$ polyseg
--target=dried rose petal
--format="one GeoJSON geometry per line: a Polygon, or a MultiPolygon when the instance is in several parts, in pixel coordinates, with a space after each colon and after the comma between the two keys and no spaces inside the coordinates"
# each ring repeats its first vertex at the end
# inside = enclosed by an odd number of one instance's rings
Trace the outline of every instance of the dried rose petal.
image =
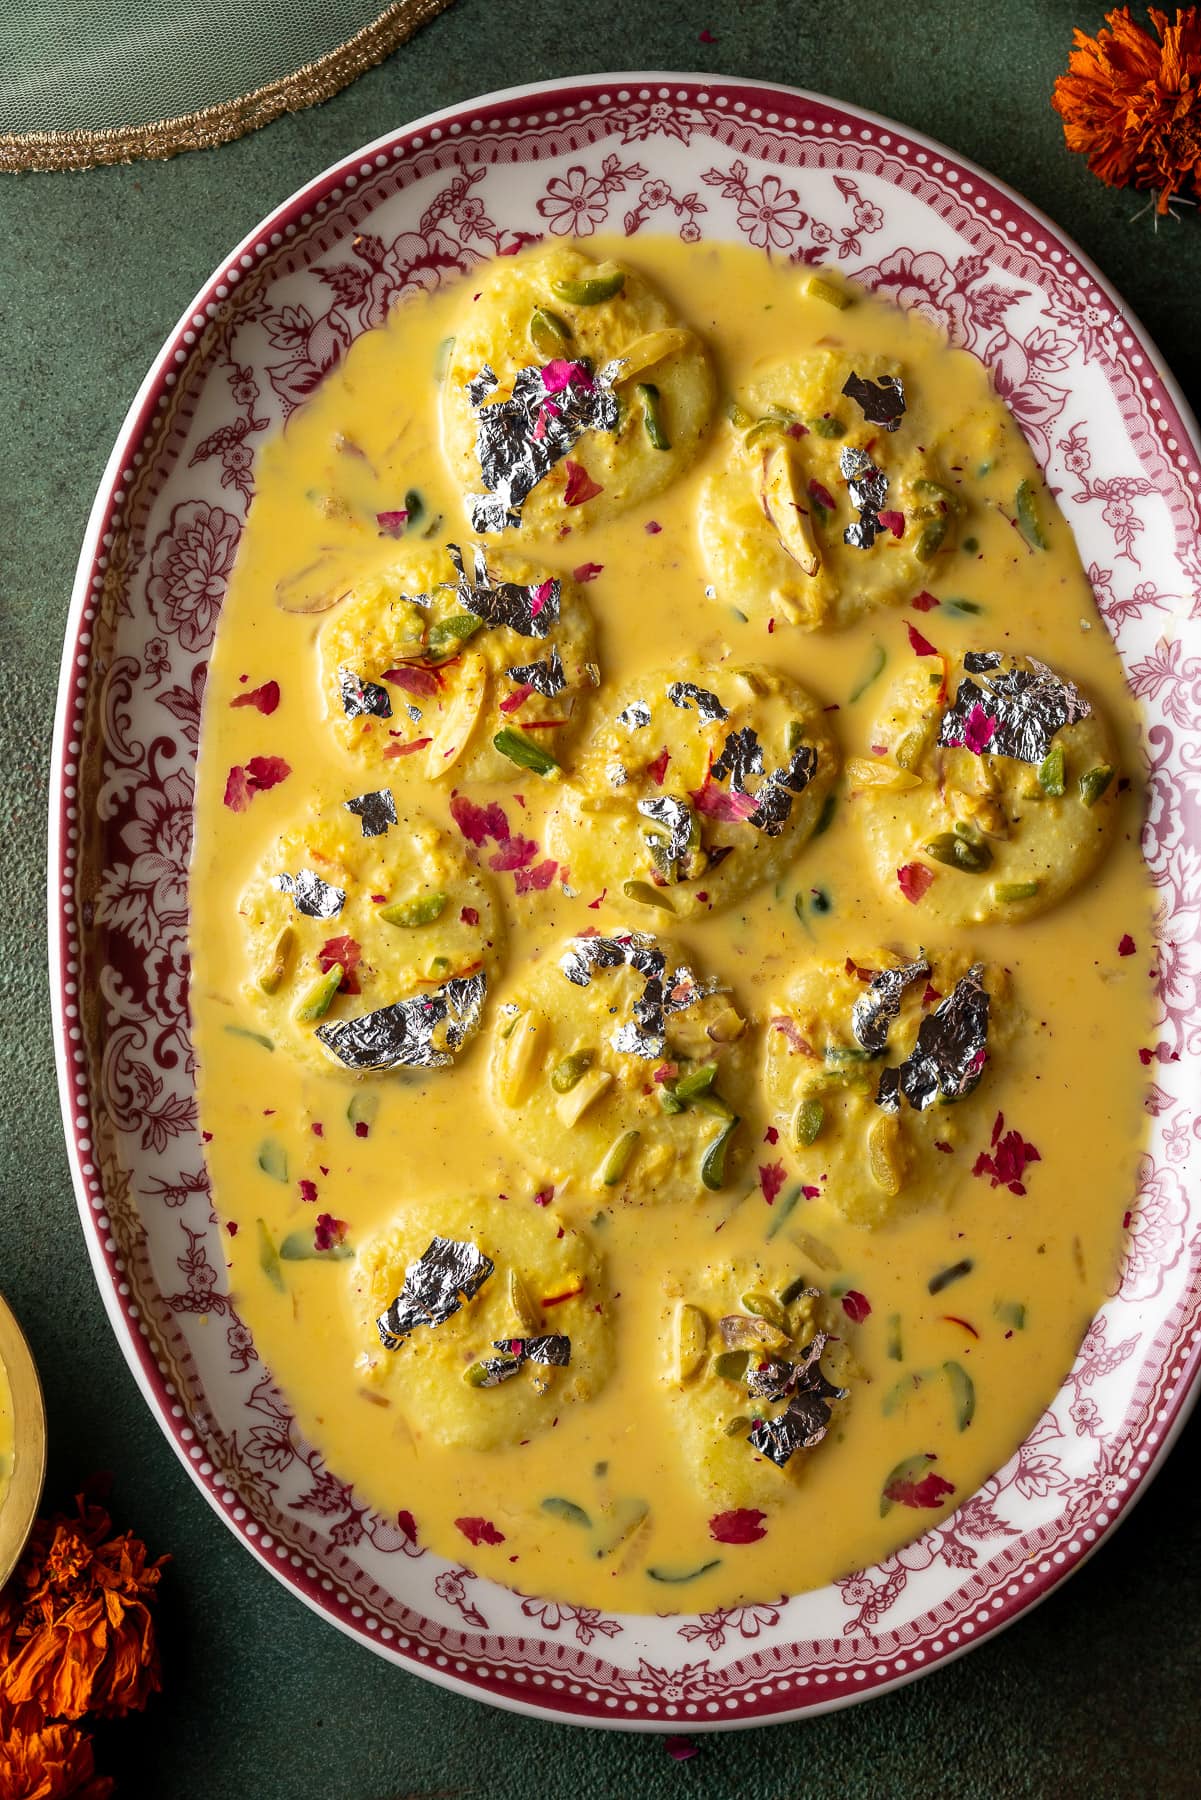
{"type": "Polygon", "coordinates": [[[926,590],[923,590],[913,597],[909,603],[915,610],[925,613],[942,604],[938,598],[926,590]]]}
{"type": "Polygon", "coordinates": [[[915,654],[920,657],[936,656],[940,654],[936,647],[929,642],[910,622],[907,627],[909,643],[915,654]]]}
{"type": "Polygon", "coordinates": [[[564,506],[574,506],[585,502],[599,495],[605,490],[594,481],[583,466],[569,458],[564,461],[567,479],[563,499],[564,506]]]}
{"type": "Polygon", "coordinates": [[[763,1196],[767,1204],[772,1205],[786,1179],[786,1170],[782,1161],[769,1165],[760,1165],[757,1170],[763,1196]]]}
{"type": "Polygon", "coordinates": [[[869,1300],[858,1290],[850,1289],[841,1298],[841,1304],[844,1311],[854,1323],[862,1323],[871,1313],[872,1309],[869,1300]]]}
{"type": "Polygon", "coordinates": [[[767,1517],[763,1511],[749,1508],[739,1508],[716,1514],[709,1521],[710,1535],[715,1541],[730,1544],[748,1544],[758,1541],[767,1534],[762,1522],[767,1517]]]}
{"type": "Polygon", "coordinates": [[[252,706],[265,716],[272,714],[279,705],[281,692],[278,682],[270,680],[259,687],[239,695],[230,701],[231,708],[252,706]]]}
{"type": "Polygon", "coordinates": [[[595,579],[603,570],[604,565],[592,562],[585,562],[575,568],[572,572],[574,580],[578,583],[588,583],[595,579]]]}
{"type": "Polygon", "coordinates": [[[492,1522],[480,1516],[458,1517],[454,1522],[456,1526],[472,1545],[488,1544],[495,1545],[505,1541],[505,1534],[499,1531],[492,1522]]]}
{"type": "Polygon", "coordinates": [[[934,872],[926,865],[915,862],[903,866],[897,870],[897,879],[905,898],[913,904],[918,904],[934,881],[934,872]]]}

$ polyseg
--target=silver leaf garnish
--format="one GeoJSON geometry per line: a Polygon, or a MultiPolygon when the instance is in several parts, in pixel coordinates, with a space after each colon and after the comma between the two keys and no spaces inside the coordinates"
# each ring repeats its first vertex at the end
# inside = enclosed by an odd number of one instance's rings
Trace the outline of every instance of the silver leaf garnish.
{"type": "Polygon", "coordinates": [[[641,700],[633,700],[617,716],[617,722],[629,730],[642,729],[649,725],[651,720],[651,712],[648,704],[641,700]]]}
{"type": "Polygon", "coordinates": [[[859,513],[859,520],[846,526],[843,541],[853,548],[867,549],[871,547],[880,529],[879,511],[887,501],[889,479],[864,450],[851,446],[843,446],[839,459],[840,471],[847,481],[850,500],[859,513]]]}
{"type": "Polygon", "coordinates": [[[955,1101],[970,1093],[979,1081],[986,1058],[990,997],[983,985],[984,964],[974,964],[956,984],[950,995],[921,1022],[913,1052],[897,1067],[882,1071],[875,1103],[890,1113],[899,1111],[901,1095],[917,1110],[924,1110],[937,1100],[955,1101]]]}
{"type": "Polygon", "coordinates": [[[362,677],[348,667],[343,666],[338,669],[338,679],[343,708],[347,717],[367,715],[383,718],[392,717],[391,699],[386,688],[362,677]]]}
{"type": "Polygon", "coordinates": [[[567,680],[557,646],[552,645],[549,659],[506,668],[505,675],[518,686],[529,686],[547,698],[552,698],[566,688],[567,680]]]}
{"type": "Polygon", "coordinates": [[[328,883],[310,869],[302,868],[294,875],[288,872],[282,872],[274,877],[272,884],[279,891],[290,894],[297,912],[316,919],[332,919],[341,912],[346,902],[346,892],[328,883]]]}
{"type": "Polygon", "coordinates": [[[421,1258],[408,1266],[401,1291],[376,1322],[383,1347],[394,1351],[417,1325],[439,1326],[459,1311],[464,1300],[473,1299],[494,1270],[495,1264],[473,1243],[435,1236],[421,1258]]]}
{"type": "Polygon", "coordinates": [[[344,802],[345,808],[360,818],[362,837],[369,838],[385,834],[391,826],[398,822],[393,795],[389,789],[385,788],[358,795],[344,802]]]}
{"type": "Polygon", "coordinates": [[[689,852],[694,820],[692,809],[684,802],[672,796],[661,796],[637,802],[637,810],[657,827],[656,835],[659,840],[664,861],[670,866],[679,863],[689,852]]]}
{"type": "Polygon", "coordinates": [[[852,1010],[852,1030],[860,1046],[874,1056],[885,1051],[890,1024],[897,1018],[904,993],[913,982],[930,975],[930,966],[924,956],[902,966],[883,969],[873,974],[868,990],[855,1001],[852,1010]]]}
{"type": "Polygon", "coordinates": [[[560,960],[560,968],[567,979],[577,986],[588,986],[593,973],[627,965],[644,977],[644,992],[633,1002],[634,1021],[616,1026],[610,1042],[618,1051],[648,1060],[659,1058],[665,1049],[665,1018],[694,1004],[708,992],[685,963],[676,967],[665,990],[666,956],[655,939],[647,934],[634,932],[612,937],[577,937],[560,960]]]}
{"type": "Polygon", "coordinates": [[[953,701],[943,715],[938,741],[942,747],[960,747],[969,741],[969,720],[978,706],[993,729],[986,739],[975,723],[983,754],[1006,756],[1035,765],[1043,762],[1058,731],[1090,715],[1092,708],[1072,683],[1064,680],[1042,662],[1032,658],[1029,670],[1015,665],[1003,670],[1000,652],[970,652],[963,658],[967,676],[960,682],[953,701]],[[972,674],[984,678],[979,683],[971,678],[972,674]]]}
{"type": "Polygon", "coordinates": [[[843,386],[842,393],[858,404],[867,422],[883,426],[890,433],[898,428],[906,409],[904,386],[900,377],[886,375],[873,379],[863,377],[853,372],[843,386]]]}
{"type": "Polygon", "coordinates": [[[618,402],[611,385],[620,373],[620,366],[612,363],[594,375],[582,361],[572,361],[565,385],[547,390],[544,367],[532,364],[517,371],[510,399],[483,404],[498,384],[495,374],[486,364],[465,389],[477,417],[475,448],[486,493],[469,497],[472,526],[475,531],[496,532],[521,525],[521,508],[531,491],[588,431],[615,431],[619,417],[618,402]]]}
{"type": "Polygon", "coordinates": [[[687,709],[691,703],[704,722],[724,721],[728,716],[728,710],[715,694],[690,682],[677,681],[668,685],[666,691],[668,699],[677,707],[687,709]]]}
{"type": "Polygon", "coordinates": [[[350,1019],[317,1026],[316,1037],[343,1066],[357,1070],[386,1070],[401,1067],[444,1067],[453,1062],[453,1054],[478,1027],[487,988],[486,974],[480,972],[468,977],[455,978],[431,993],[418,995],[384,1008],[350,1019]],[[435,1034],[441,1030],[445,1050],[435,1044],[435,1034]]]}
{"type": "Polygon", "coordinates": [[[462,553],[458,545],[448,544],[446,548],[457,573],[455,589],[464,609],[490,626],[508,628],[527,638],[544,639],[560,617],[561,584],[557,578],[525,586],[489,575],[484,547],[473,545],[473,577],[466,574],[462,553]]]}

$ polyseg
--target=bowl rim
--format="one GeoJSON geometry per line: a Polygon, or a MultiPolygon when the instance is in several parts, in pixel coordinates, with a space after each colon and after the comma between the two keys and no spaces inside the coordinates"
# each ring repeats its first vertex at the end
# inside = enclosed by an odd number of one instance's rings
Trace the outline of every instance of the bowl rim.
{"type": "Polygon", "coordinates": [[[898,134],[986,184],[1041,226],[1088,274],[1152,364],[1157,382],[1173,405],[1194,454],[1201,461],[1201,431],[1195,414],[1148,331],[1105,275],[1064,229],[1007,182],[934,137],[853,102],[781,82],[703,71],[627,70],[559,76],[468,96],[389,129],[318,171],[279,202],[218,261],[164,340],[121,421],[90,509],[66,616],[49,769],[48,878],[48,962],[54,1055],[68,1164],[87,1251],[108,1318],[133,1377],[173,1451],[211,1508],[255,1559],[316,1616],[400,1668],[468,1698],[547,1722],[663,1735],[749,1729],[820,1715],[888,1693],[950,1663],[1027,1614],[1096,1553],[1157,1475],[1198,1399],[1201,1334],[1195,1335],[1181,1366],[1157,1447],[1096,1538],[1035,1579],[968,1638],[923,1663],[848,1692],[826,1694],[764,1716],[664,1718],[592,1715],[495,1691],[370,1638],[307,1591],[234,1520],[192,1459],[155,1384],[155,1358],[126,1311],[107,1270],[78,1140],[68,1023],[63,1005],[71,899],[63,798],[79,659],[88,646],[81,633],[105,524],[121,473],[150,422],[153,399],[187,332],[230,268],[262,239],[313,204],[365,159],[477,110],[646,83],[686,83],[711,92],[730,90],[771,94],[825,108],[898,134]]]}

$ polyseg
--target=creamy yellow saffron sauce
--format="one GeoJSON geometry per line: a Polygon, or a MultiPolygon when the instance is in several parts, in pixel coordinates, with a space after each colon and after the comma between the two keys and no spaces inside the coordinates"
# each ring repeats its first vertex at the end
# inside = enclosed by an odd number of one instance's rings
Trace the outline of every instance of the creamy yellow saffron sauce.
{"type": "MultiPolygon", "coordinates": [[[[209,663],[201,742],[191,894],[192,1001],[202,1123],[234,1303],[308,1439],[358,1498],[385,1515],[412,1514],[423,1544],[525,1592],[613,1610],[688,1611],[810,1589],[888,1554],[968,1496],[1009,1458],[1067,1373],[1087,1322],[1113,1282],[1144,1124],[1138,1051],[1150,1028],[1151,907],[1138,845],[1141,800],[1135,714],[1068,530],[980,364],[943,344],[923,321],[858,296],[842,311],[805,291],[806,277],[740,248],[639,239],[586,246],[648,277],[710,349],[719,403],[695,463],[656,498],[584,530],[507,536],[503,547],[564,574],[586,562],[603,568],[583,589],[594,613],[601,678],[584,739],[646,672],[694,653],[713,674],[754,661],[800,681],[819,698],[844,762],[872,757],[872,731],[892,681],[914,668],[907,623],[952,658],[974,648],[1032,653],[1084,688],[1116,737],[1120,791],[1111,851],[1082,887],[1045,914],[1011,924],[923,925],[921,908],[878,888],[864,836],[870,797],[849,800],[844,776],[829,827],[802,848],[782,878],[709,917],[702,908],[678,925],[623,898],[619,877],[596,910],[597,890],[515,896],[512,875],[495,875],[509,931],[484,1030],[450,1069],[364,1080],[260,1043],[238,899],[275,838],[307,811],[388,784],[388,765],[355,762],[327,721],[315,647],[327,615],[282,611],[275,596],[317,565],[355,585],[386,567],[397,546],[374,523],[418,489],[435,545],[473,538],[440,447],[438,356],[480,280],[402,306],[365,336],[257,457],[256,492],[209,663]],[[263,1260],[262,1244],[313,1231],[318,1212],[344,1221],[355,1250],[415,1204],[435,1216],[442,1196],[503,1196],[514,1212],[531,1207],[546,1173],[496,1119],[484,1089],[492,1024],[508,996],[568,935],[592,927],[655,930],[728,984],[751,1029],[756,1092],[740,1127],[745,1154],[732,1185],[681,1203],[619,1205],[593,1183],[566,1184],[546,1212],[584,1230],[606,1269],[612,1372],[592,1399],[555,1409],[558,1423],[511,1447],[443,1449],[404,1416],[402,1381],[373,1387],[363,1370],[382,1353],[352,1289],[353,1260],[263,1260]],[[911,425],[988,448],[988,473],[963,475],[973,550],[959,546],[931,563],[915,587],[982,609],[879,607],[839,631],[805,631],[723,592],[709,598],[696,525],[703,490],[729,452],[723,408],[774,365],[820,345],[903,369],[911,425]],[[773,1144],[762,1073],[768,1024],[798,969],[887,946],[913,955],[923,943],[1008,972],[998,1050],[962,1111],[952,1177],[935,1202],[866,1231],[822,1197],[795,1199],[798,1164],[784,1129],[773,1144]],[[721,1506],[696,1476],[664,1323],[713,1257],[764,1257],[782,1279],[802,1274],[824,1289],[850,1391],[822,1444],[793,1456],[750,1544],[721,1543],[709,1523],[721,1506]],[[1019,1195],[971,1171],[999,1115],[1039,1152],[1019,1195]],[[889,1472],[919,1454],[954,1490],[939,1508],[881,1505],[889,1472]],[[236,813],[223,804],[229,771],[263,754],[285,758],[291,774],[236,813]],[[643,1524],[614,1553],[597,1555],[597,1524],[639,1503],[643,1524]],[[1031,547],[1013,521],[1020,481],[1033,483],[1046,548],[1031,547]],[[365,1137],[346,1118],[352,1097],[369,1086],[380,1107],[365,1137]],[[504,1541],[470,1547],[454,1520],[485,1517],[504,1541]],[[282,693],[273,715],[231,702],[272,680],[282,693]],[[975,1407],[965,1424],[962,1382],[932,1375],[951,1361],[970,1379],[975,1407]],[[769,1205],[757,1172],[781,1161],[787,1178],[769,1205]],[[286,1181],[259,1166],[265,1141],[287,1154],[286,1181]],[[541,1505],[550,1496],[573,1503],[594,1529],[541,1505]],[[931,1279],[965,1261],[971,1269],[932,1295],[931,1279]],[[871,1307],[857,1323],[840,1302],[850,1289],[871,1307]]],[[[466,791],[503,804],[516,829],[538,840],[556,785],[517,769],[511,782],[466,791]]],[[[421,809],[453,836],[447,781],[420,796],[421,809]]]]}

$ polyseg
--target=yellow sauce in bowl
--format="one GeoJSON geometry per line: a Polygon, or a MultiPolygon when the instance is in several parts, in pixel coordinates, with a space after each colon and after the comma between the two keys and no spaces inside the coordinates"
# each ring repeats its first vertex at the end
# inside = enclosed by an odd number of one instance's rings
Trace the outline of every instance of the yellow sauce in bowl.
{"type": "MultiPolygon", "coordinates": [[[[332,1473],[426,1544],[522,1591],[595,1607],[697,1610],[800,1591],[890,1553],[965,1498],[1009,1458],[1057,1389],[1112,1280],[1143,1136],[1139,1056],[1150,1026],[1150,886],[1138,852],[1140,764],[1136,717],[1069,533],[985,370],[918,319],[854,295],[846,307],[741,247],[589,240],[588,255],[637,274],[667,304],[650,329],[686,329],[708,349],[717,404],[704,429],[705,384],[693,349],[669,353],[656,402],[624,395],[622,422],[655,403],[672,431],[671,353],[687,362],[687,432],[700,446],[666,486],[647,475],[644,443],[625,479],[617,454],[572,456],[608,497],[570,504],[559,466],[543,483],[535,530],[479,539],[440,443],[445,383],[467,338],[488,340],[472,298],[541,280],[534,261],[515,259],[399,309],[365,335],[257,459],[255,496],[208,666],[191,886],[191,1004],[213,1197],[224,1227],[234,1304],[295,1414],[332,1473]],[[475,780],[430,763],[429,740],[458,755],[444,712],[453,703],[424,682],[389,685],[390,717],[351,741],[328,666],[340,608],[394,595],[411,553],[483,542],[486,559],[521,556],[591,610],[599,685],[576,694],[563,777],[516,764],[506,781],[486,757],[475,780]],[[736,705],[787,758],[780,693],[810,696],[820,754],[842,765],[786,856],[744,836],[737,854],[761,855],[766,880],[671,885],[623,862],[626,840],[607,771],[615,713],[643,692],[667,721],[669,769],[722,735],[686,704],[662,701],[673,674],[736,705]],[[908,989],[886,1053],[894,1066],[953,986],[977,963],[991,992],[989,1052],[977,1085],[909,1145],[874,1103],[881,1064],[861,1055],[849,1024],[853,999],[886,967],[928,961],[908,989]],[[1036,658],[1077,687],[1093,709],[1060,732],[1069,747],[1064,790],[1032,761],[1005,768],[997,793],[970,790],[988,750],[913,748],[923,709],[948,705],[972,652],[1036,658]],[[562,984],[556,966],[573,936],[651,933],[701,980],[718,979],[686,1059],[628,1066],[573,1124],[571,1092],[607,1072],[608,995],[623,1019],[639,984],[562,984]],[[411,993],[416,934],[428,932],[426,990],[483,967],[489,982],[481,1027],[445,1067],[360,1077],[320,1048],[315,1028],[411,993]],[[819,1327],[829,1335],[823,1368],[847,1392],[830,1407],[829,1431],[778,1469],[745,1441],[756,1408],[715,1360],[791,1291],[782,1330],[794,1357],[819,1327]],[[442,1325],[421,1324],[388,1349],[374,1319],[398,1296],[407,1269],[436,1236],[474,1243],[498,1266],[442,1325]],[[774,416],[798,358],[903,375],[906,413],[894,440],[849,398],[792,422],[774,416]],[[308,841],[332,885],[344,882],[362,965],[331,1003],[328,967],[345,967],[345,918],[276,916],[269,892],[277,871],[295,876],[308,841]],[[861,553],[842,537],[857,515],[843,486],[831,494],[844,443],[890,467],[904,534],[861,553]],[[700,1168],[726,1123],[700,1093],[664,1118],[659,1088],[705,1068],[710,1043],[740,1120],[726,1156],[700,1168]],[[496,1345],[537,1331],[571,1338],[570,1371],[527,1365],[496,1387],[472,1385],[496,1345]],[[824,554],[820,576],[782,561],[780,470],[788,456],[824,554]],[[346,800],[388,788],[397,819],[368,852],[346,800]],[[504,919],[478,946],[466,883],[483,881],[504,919]],[[441,836],[406,872],[405,849],[426,820],[441,836]],[[941,519],[947,539],[915,562],[915,534],[941,519]],[[1007,837],[990,808],[1023,812],[1007,837]]],[[[465,640],[450,684],[471,682],[473,747],[513,728],[493,633],[465,640]]],[[[593,324],[559,301],[568,353],[593,324]]],[[[547,748],[546,702],[524,742],[547,748]]],[[[640,795],[659,791],[635,744],[640,795]]]]}

